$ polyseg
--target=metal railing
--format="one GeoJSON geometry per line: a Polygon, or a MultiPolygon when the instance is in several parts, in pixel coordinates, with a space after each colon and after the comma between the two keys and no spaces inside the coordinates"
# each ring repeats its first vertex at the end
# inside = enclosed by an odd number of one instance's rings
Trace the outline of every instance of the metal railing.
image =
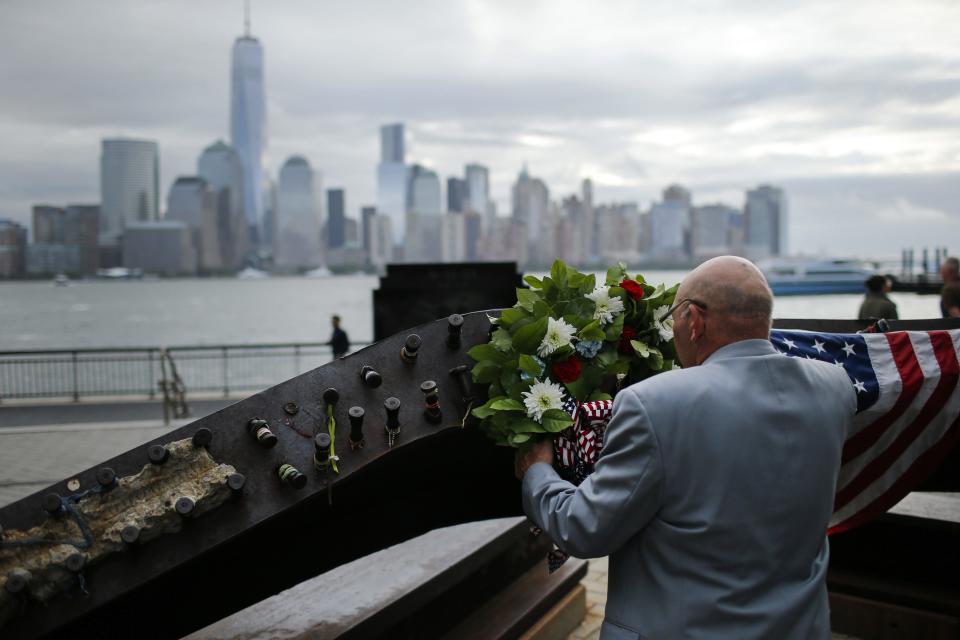
{"type": "MultiPolygon", "coordinates": [[[[13,351],[0,351],[0,400],[42,398],[60,398],[78,401],[85,397],[106,396],[139,396],[153,399],[164,394],[164,385],[172,382],[162,366],[165,357],[174,362],[179,381],[189,393],[215,393],[227,396],[235,392],[264,389],[330,361],[333,353],[325,343],[278,343],[274,344],[153,347],[13,351]]],[[[352,351],[366,345],[354,343],[352,351]]]]}

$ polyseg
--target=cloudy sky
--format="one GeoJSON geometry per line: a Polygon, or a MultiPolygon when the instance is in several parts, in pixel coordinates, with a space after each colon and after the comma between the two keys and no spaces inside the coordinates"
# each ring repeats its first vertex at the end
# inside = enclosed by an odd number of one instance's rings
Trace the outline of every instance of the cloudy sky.
{"type": "MultiPolygon", "coordinates": [[[[508,209],[509,187],[524,162],[550,185],[551,197],[561,198],[591,176],[598,200],[632,200],[648,206],[671,181],[689,186],[697,203],[723,201],[740,207],[745,189],[764,181],[785,187],[790,201],[790,248],[795,252],[897,256],[902,246],[960,246],[960,4],[954,0],[909,0],[898,2],[740,0],[736,2],[412,0],[408,1],[252,0],[253,33],[265,46],[270,164],[275,172],[289,154],[303,154],[323,174],[324,187],[345,186],[350,215],[374,199],[378,125],[398,120],[408,124],[410,158],[452,176],[473,160],[491,166],[493,192],[502,214],[508,209]]],[[[176,175],[194,173],[197,155],[207,143],[228,137],[230,46],[244,26],[241,0],[4,0],[0,5],[0,216],[27,222],[31,204],[99,201],[99,140],[117,135],[156,139],[160,144],[162,197],[176,175]]]]}

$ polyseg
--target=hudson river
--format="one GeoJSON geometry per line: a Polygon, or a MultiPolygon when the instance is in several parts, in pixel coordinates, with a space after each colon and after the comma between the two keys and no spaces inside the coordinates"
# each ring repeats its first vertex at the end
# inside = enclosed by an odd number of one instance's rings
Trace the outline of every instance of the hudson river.
{"type": "MultiPolygon", "coordinates": [[[[0,284],[0,350],[90,347],[231,344],[326,341],[330,337],[330,315],[338,313],[352,341],[365,342],[372,338],[372,291],[378,287],[378,277],[362,275],[312,279],[291,277],[254,280],[226,279],[167,279],[132,281],[78,281],[61,288],[49,282],[12,282],[0,284]]],[[[855,318],[862,296],[856,295],[782,297],[775,300],[774,316],[802,318],[855,318]]],[[[892,294],[902,318],[939,318],[938,297],[909,294],[892,294]]],[[[649,271],[644,274],[648,282],[672,284],[683,278],[683,271],[649,271]]]]}

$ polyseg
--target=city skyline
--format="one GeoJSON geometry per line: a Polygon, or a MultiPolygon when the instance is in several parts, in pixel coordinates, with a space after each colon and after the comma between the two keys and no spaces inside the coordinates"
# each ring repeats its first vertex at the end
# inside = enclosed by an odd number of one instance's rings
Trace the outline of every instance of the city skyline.
{"type": "MultiPolygon", "coordinates": [[[[934,245],[960,216],[960,155],[955,138],[960,84],[952,70],[960,56],[947,27],[958,15],[956,6],[932,2],[888,7],[883,14],[853,6],[831,16],[827,4],[813,3],[789,10],[743,4],[683,6],[671,10],[602,5],[569,19],[573,7],[516,7],[514,11],[473,3],[427,4],[414,17],[391,5],[378,5],[379,21],[360,20],[361,10],[336,6],[322,14],[303,4],[253,6],[253,31],[265,47],[272,176],[287,157],[302,154],[325,176],[324,183],[345,187],[351,205],[346,214],[357,220],[360,206],[376,203],[374,165],[379,156],[378,126],[400,120],[410,129],[409,159],[434,169],[443,181],[473,161],[490,168],[490,192],[502,216],[510,211],[511,186],[524,161],[558,198],[577,191],[581,178],[592,177],[597,201],[635,201],[647,208],[665,185],[678,182],[692,189],[698,204],[719,201],[742,207],[744,190],[765,182],[780,185],[791,195],[791,250],[895,254],[902,245],[934,245]],[[558,46],[576,34],[582,47],[558,46]],[[511,56],[499,52],[498,42],[511,45],[511,56]]],[[[96,151],[100,138],[119,135],[159,141],[162,194],[177,175],[192,175],[197,153],[216,138],[228,138],[230,44],[242,31],[242,3],[224,2],[190,8],[193,23],[176,22],[186,5],[111,7],[110,25],[98,17],[97,4],[62,7],[68,18],[55,24],[26,2],[13,2],[1,30],[18,66],[3,73],[11,97],[3,111],[8,143],[0,154],[0,216],[28,223],[32,203],[97,201],[96,151]],[[177,51],[158,36],[164,24],[178,25],[177,51]],[[65,54],[77,31],[89,34],[80,50],[65,54]],[[36,55],[41,38],[65,45],[36,55]],[[122,100],[103,90],[106,82],[126,92],[122,100]],[[115,49],[134,46],[121,65],[115,49]],[[80,68],[98,72],[74,79],[80,68]]]]}

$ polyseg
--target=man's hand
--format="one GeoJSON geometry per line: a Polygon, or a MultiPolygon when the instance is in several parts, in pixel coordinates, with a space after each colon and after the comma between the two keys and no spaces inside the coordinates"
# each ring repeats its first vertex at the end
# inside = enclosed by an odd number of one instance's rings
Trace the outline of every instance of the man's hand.
{"type": "Polygon", "coordinates": [[[529,467],[538,462],[544,462],[551,465],[553,461],[553,448],[552,441],[548,439],[544,439],[525,443],[517,451],[515,457],[515,475],[521,481],[529,467]]]}

